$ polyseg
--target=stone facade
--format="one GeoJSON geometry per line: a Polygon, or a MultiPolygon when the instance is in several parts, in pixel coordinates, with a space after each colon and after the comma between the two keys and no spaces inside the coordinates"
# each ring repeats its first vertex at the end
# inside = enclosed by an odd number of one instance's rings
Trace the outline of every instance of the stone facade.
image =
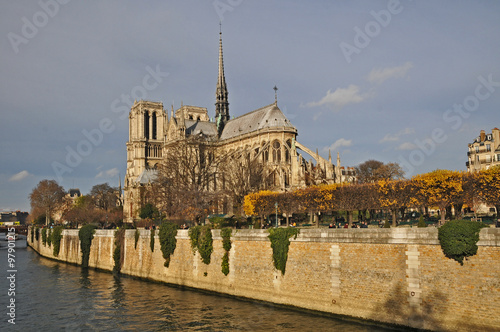
{"type": "MultiPolygon", "coordinates": [[[[333,165],[331,155],[328,160],[297,142],[297,130],[278,107],[277,98],[274,103],[232,119],[230,119],[227,87],[224,75],[222,48],[222,38],[219,40],[219,71],[216,90],[215,118],[210,119],[207,108],[183,105],[174,112],[172,105],[169,118],[161,102],[135,101],[129,116],[129,140],[127,144],[127,167],[124,191],[124,217],[126,221],[131,222],[138,217],[138,210],[144,202],[145,187],[155,179],[155,169],[167,154],[171,146],[190,137],[203,137],[217,147],[220,154],[229,154],[250,155],[265,165],[266,183],[263,187],[274,190],[283,190],[306,186],[312,181],[316,184],[352,181],[355,176],[353,168],[341,168],[339,156],[337,154],[337,165],[333,165]],[[313,160],[307,161],[299,152],[306,152],[313,160]]],[[[229,211],[218,211],[225,213],[229,211]]]]}
{"type": "Polygon", "coordinates": [[[494,128],[490,134],[486,134],[485,130],[481,130],[480,134],[472,143],[468,144],[468,161],[466,162],[467,170],[472,173],[489,168],[496,165],[500,165],[500,129],[494,128]]]}
{"type": "MultiPolygon", "coordinates": [[[[153,253],[150,248],[150,231],[141,230],[136,249],[133,229],[125,233],[124,257],[121,273],[151,280],[301,308],[337,315],[355,317],[372,321],[440,331],[500,331],[500,316],[495,313],[500,300],[500,229],[489,228],[481,230],[478,253],[467,260],[463,265],[444,256],[438,241],[436,228],[392,228],[388,229],[302,229],[297,238],[291,239],[285,276],[275,269],[272,262],[272,251],[266,230],[236,230],[231,237],[232,247],[229,253],[229,273],[226,277],[220,270],[224,251],[219,230],[213,230],[213,251],[210,265],[203,264],[198,253],[193,255],[187,230],[178,230],[177,245],[167,269],[164,265],[157,234],[153,253]]],[[[114,231],[97,230],[92,243],[89,266],[110,271],[113,267],[114,231]]],[[[43,246],[41,240],[28,244],[43,256],[75,264],[82,263],[77,230],[64,230],[59,257],[53,257],[51,247],[43,246]]]]}

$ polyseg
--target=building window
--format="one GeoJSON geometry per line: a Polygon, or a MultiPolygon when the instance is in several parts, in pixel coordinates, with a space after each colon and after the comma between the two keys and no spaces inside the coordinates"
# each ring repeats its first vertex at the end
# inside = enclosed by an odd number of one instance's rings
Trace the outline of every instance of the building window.
{"type": "Polygon", "coordinates": [[[479,153],[479,146],[476,146],[475,148],[475,152],[478,153],[479,153]]]}
{"type": "Polygon", "coordinates": [[[146,112],[144,114],[144,137],[148,139],[149,139],[149,114],[150,113],[146,112]]]}
{"type": "Polygon", "coordinates": [[[157,120],[156,113],[153,113],[152,116],[152,139],[157,139],[157,120]]]}
{"type": "Polygon", "coordinates": [[[264,146],[263,144],[262,150],[263,148],[262,155],[263,163],[267,163],[269,159],[269,151],[268,146],[264,146]]]}
{"type": "Polygon", "coordinates": [[[491,161],[491,155],[487,155],[486,158],[486,162],[490,163],[491,161]]]}
{"type": "Polygon", "coordinates": [[[274,141],[273,144],[273,152],[272,150],[273,162],[276,163],[280,163],[281,161],[281,146],[279,142],[278,141],[274,141]]]}
{"type": "Polygon", "coordinates": [[[285,161],[288,163],[292,162],[291,161],[291,140],[287,140],[286,142],[285,155],[285,161]]]}
{"type": "Polygon", "coordinates": [[[495,161],[500,161],[500,154],[495,155],[497,156],[497,160],[495,161]]]}
{"type": "Polygon", "coordinates": [[[490,144],[486,144],[486,151],[489,152],[491,151],[491,145],[490,144]]]}

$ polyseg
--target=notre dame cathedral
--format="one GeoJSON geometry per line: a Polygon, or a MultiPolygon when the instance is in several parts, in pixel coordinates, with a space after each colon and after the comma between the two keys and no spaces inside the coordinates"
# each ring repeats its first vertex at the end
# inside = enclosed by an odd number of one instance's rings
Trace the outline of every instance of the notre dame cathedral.
{"type": "Polygon", "coordinates": [[[129,115],[129,139],[127,143],[127,166],[124,191],[124,221],[131,222],[138,217],[138,212],[143,202],[143,188],[156,179],[156,169],[168,152],[168,146],[196,135],[209,138],[222,152],[230,154],[235,151],[245,151],[264,166],[266,181],[262,188],[273,190],[288,190],[313,184],[326,183],[337,183],[353,181],[354,169],[341,167],[338,153],[336,165],[332,164],[331,153],[328,160],[326,160],[297,141],[297,128],[292,124],[278,107],[277,100],[273,103],[235,118],[230,118],[227,87],[224,73],[222,39],[220,32],[219,47],[218,80],[216,88],[215,117],[212,122],[205,107],[181,105],[176,111],[172,108],[169,117],[161,102],[135,101],[129,115]],[[305,152],[312,158],[307,162],[298,150],[305,152]]]}

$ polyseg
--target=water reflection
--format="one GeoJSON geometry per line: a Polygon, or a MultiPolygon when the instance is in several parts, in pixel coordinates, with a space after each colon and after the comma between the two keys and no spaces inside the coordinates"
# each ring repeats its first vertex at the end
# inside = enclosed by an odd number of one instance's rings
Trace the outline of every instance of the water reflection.
{"type": "MultiPolygon", "coordinates": [[[[131,330],[160,331],[304,331],[386,331],[378,327],[364,325],[282,308],[267,304],[240,300],[171,287],[161,284],[137,280],[130,277],[118,276],[108,273],[57,262],[40,257],[30,249],[18,251],[19,267],[19,291],[16,300],[19,304],[17,314],[18,319],[13,331],[53,331],[57,330],[76,331],[118,331],[131,330]]],[[[0,287],[5,290],[5,278],[0,278],[0,287]]],[[[6,259],[0,257],[3,271],[6,259]]]]}

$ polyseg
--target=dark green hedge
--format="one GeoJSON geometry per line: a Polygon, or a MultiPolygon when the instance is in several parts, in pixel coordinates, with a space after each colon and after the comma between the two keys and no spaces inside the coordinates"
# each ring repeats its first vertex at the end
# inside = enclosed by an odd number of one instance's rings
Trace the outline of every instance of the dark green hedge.
{"type": "Polygon", "coordinates": [[[289,240],[293,235],[296,238],[299,232],[299,229],[291,227],[286,228],[275,228],[269,229],[269,238],[271,242],[271,246],[273,250],[273,262],[276,269],[281,271],[284,276],[285,273],[287,259],[290,241],[289,240]]]}
{"type": "Polygon", "coordinates": [[[96,226],[89,224],[82,226],[79,231],[80,246],[82,254],[82,267],[86,268],[88,265],[90,253],[91,243],[92,243],[93,235],[95,232],[96,226]]]}
{"type": "Polygon", "coordinates": [[[170,260],[170,256],[174,253],[176,246],[177,225],[173,223],[169,222],[163,222],[160,226],[159,233],[159,237],[162,254],[165,260],[164,266],[169,268],[170,260]]]}
{"type": "Polygon", "coordinates": [[[477,244],[479,240],[479,233],[482,228],[487,226],[482,223],[473,221],[461,220],[455,220],[453,221],[449,221],[439,228],[438,237],[443,251],[446,257],[456,260],[462,265],[465,258],[475,255],[478,249],[477,244]]]}

